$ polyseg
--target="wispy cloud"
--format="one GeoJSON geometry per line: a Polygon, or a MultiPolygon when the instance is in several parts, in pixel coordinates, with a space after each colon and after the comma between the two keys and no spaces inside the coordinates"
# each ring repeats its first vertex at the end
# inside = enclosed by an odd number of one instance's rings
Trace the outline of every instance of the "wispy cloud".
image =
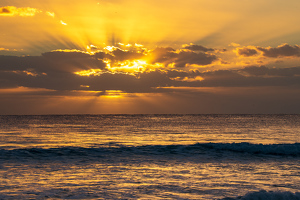
{"type": "Polygon", "coordinates": [[[53,12],[46,11],[48,12],[45,13],[49,16],[54,18],[55,17],[55,13],[53,12]]]}

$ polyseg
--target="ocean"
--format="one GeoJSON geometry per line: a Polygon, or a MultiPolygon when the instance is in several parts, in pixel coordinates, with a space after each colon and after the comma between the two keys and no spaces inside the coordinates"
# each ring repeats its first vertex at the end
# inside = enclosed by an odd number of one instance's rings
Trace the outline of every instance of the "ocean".
{"type": "Polygon", "coordinates": [[[300,200],[300,115],[58,115],[20,116],[0,116],[0,199],[221,199],[226,200],[243,199],[247,200],[266,199],[293,199],[300,200]]]}

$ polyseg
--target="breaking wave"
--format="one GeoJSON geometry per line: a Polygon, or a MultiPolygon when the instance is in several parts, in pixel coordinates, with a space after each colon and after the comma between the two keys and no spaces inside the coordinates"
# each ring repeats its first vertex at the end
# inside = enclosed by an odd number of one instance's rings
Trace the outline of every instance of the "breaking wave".
{"type": "Polygon", "coordinates": [[[71,147],[51,148],[47,149],[41,148],[16,149],[10,150],[0,149],[0,155],[2,159],[19,158],[35,158],[39,159],[42,158],[65,157],[91,157],[114,156],[124,156],[137,155],[141,156],[145,155],[161,155],[165,156],[178,155],[188,156],[205,155],[211,155],[220,154],[225,155],[230,154],[246,156],[285,156],[300,157],[300,143],[288,144],[272,144],[268,145],[245,143],[199,143],[191,145],[157,145],[135,146],[128,146],[116,145],[112,147],[94,147],[90,148],[76,147],[71,147]]]}

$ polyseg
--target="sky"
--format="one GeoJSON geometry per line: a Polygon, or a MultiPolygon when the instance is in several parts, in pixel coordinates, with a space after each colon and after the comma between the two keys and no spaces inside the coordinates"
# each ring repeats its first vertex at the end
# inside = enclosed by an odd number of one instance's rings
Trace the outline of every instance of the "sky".
{"type": "Polygon", "coordinates": [[[169,114],[300,114],[300,11],[300,0],[183,0],[72,0],[0,0],[0,114],[169,114]]]}

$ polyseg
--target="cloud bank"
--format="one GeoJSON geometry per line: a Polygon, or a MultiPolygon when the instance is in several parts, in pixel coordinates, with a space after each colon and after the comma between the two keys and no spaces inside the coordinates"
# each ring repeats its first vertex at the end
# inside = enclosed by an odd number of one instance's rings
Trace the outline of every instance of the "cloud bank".
{"type": "MultiPolygon", "coordinates": [[[[41,56],[27,56],[23,57],[13,56],[0,56],[0,82],[1,88],[23,87],[36,88],[43,88],[51,90],[63,91],[84,90],[98,91],[113,90],[121,90],[128,93],[142,93],[155,92],[158,88],[173,87],[253,87],[276,86],[300,86],[300,67],[273,68],[264,66],[247,66],[237,69],[210,69],[210,65],[219,59],[215,53],[199,52],[199,48],[194,51],[159,47],[152,50],[124,50],[116,47],[108,51],[98,51],[94,53],[90,53],[79,51],[56,51],[43,53],[41,56]],[[203,66],[208,66],[206,71],[201,70],[203,66]]],[[[253,53],[244,47],[238,52],[247,56],[258,53],[254,49],[253,53]]],[[[205,47],[201,47],[205,52],[205,47]]]]}
{"type": "MultiPolygon", "coordinates": [[[[186,113],[212,113],[215,109],[215,113],[256,113],[260,112],[273,113],[272,109],[276,106],[275,113],[287,111],[285,112],[294,113],[293,107],[300,98],[300,66],[284,66],[284,62],[280,67],[272,67],[272,65],[248,65],[236,67],[227,67],[231,64],[222,65],[220,56],[226,51],[219,53],[217,49],[207,48],[199,45],[191,48],[184,47],[180,49],[176,49],[169,47],[157,47],[153,49],[148,49],[142,46],[114,47],[106,47],[101,49],[95,46],[88,52],[76,50],[58,50],[44,53],[39,56],[0,56],[0,92],[3,98],[2,105],[13,105],[18,108],[18,101],[25,103],[32,98],[36,101],[57,98],[61,101],[66,97],[88,97],[92,98],[105,97],[116,97],[125,96],[135,100],[134,102],[141,105],[147,105],[137,100],[139,95],[147,95],[154,99],[168,102],[165,109],[173,107],[175,112],[186,113]],[[208,106],[198,105],[197,101],[208,106]],[[247,104],[247,108],[242,107],[247,104]]],[[[273,49],[258,47],[240,47],[239,51],[233,50],[232,54],[238,53],[237,58],[241,56],[245,58],[252,57],[262,57],[276,60],[278,56],[291,55],[281,52],[291,48],[280,46],[273,49]],[[275,57],[265,55],[263,50],[274,52],[275,57]]],[[[152,111],[141,106],[138,110],[148,113],[152,111]]],[[[64,106],[70,108],[74,101],[68,100],[68,104],[64,106]]],[[[88,112],[102,112],[100,109],[88,112]]],[[[72,113],[69,109],[63,112],[72,113]]],[[[293,52],[298,47],[294,45],[293,52]]],[[[293,56],[297,58],[295,51],[293,56]]],[[[156,112],[161,113],[157,108],[156,112]]],[[[9,109],[4,112],[9,113],[9,109]]]]}

